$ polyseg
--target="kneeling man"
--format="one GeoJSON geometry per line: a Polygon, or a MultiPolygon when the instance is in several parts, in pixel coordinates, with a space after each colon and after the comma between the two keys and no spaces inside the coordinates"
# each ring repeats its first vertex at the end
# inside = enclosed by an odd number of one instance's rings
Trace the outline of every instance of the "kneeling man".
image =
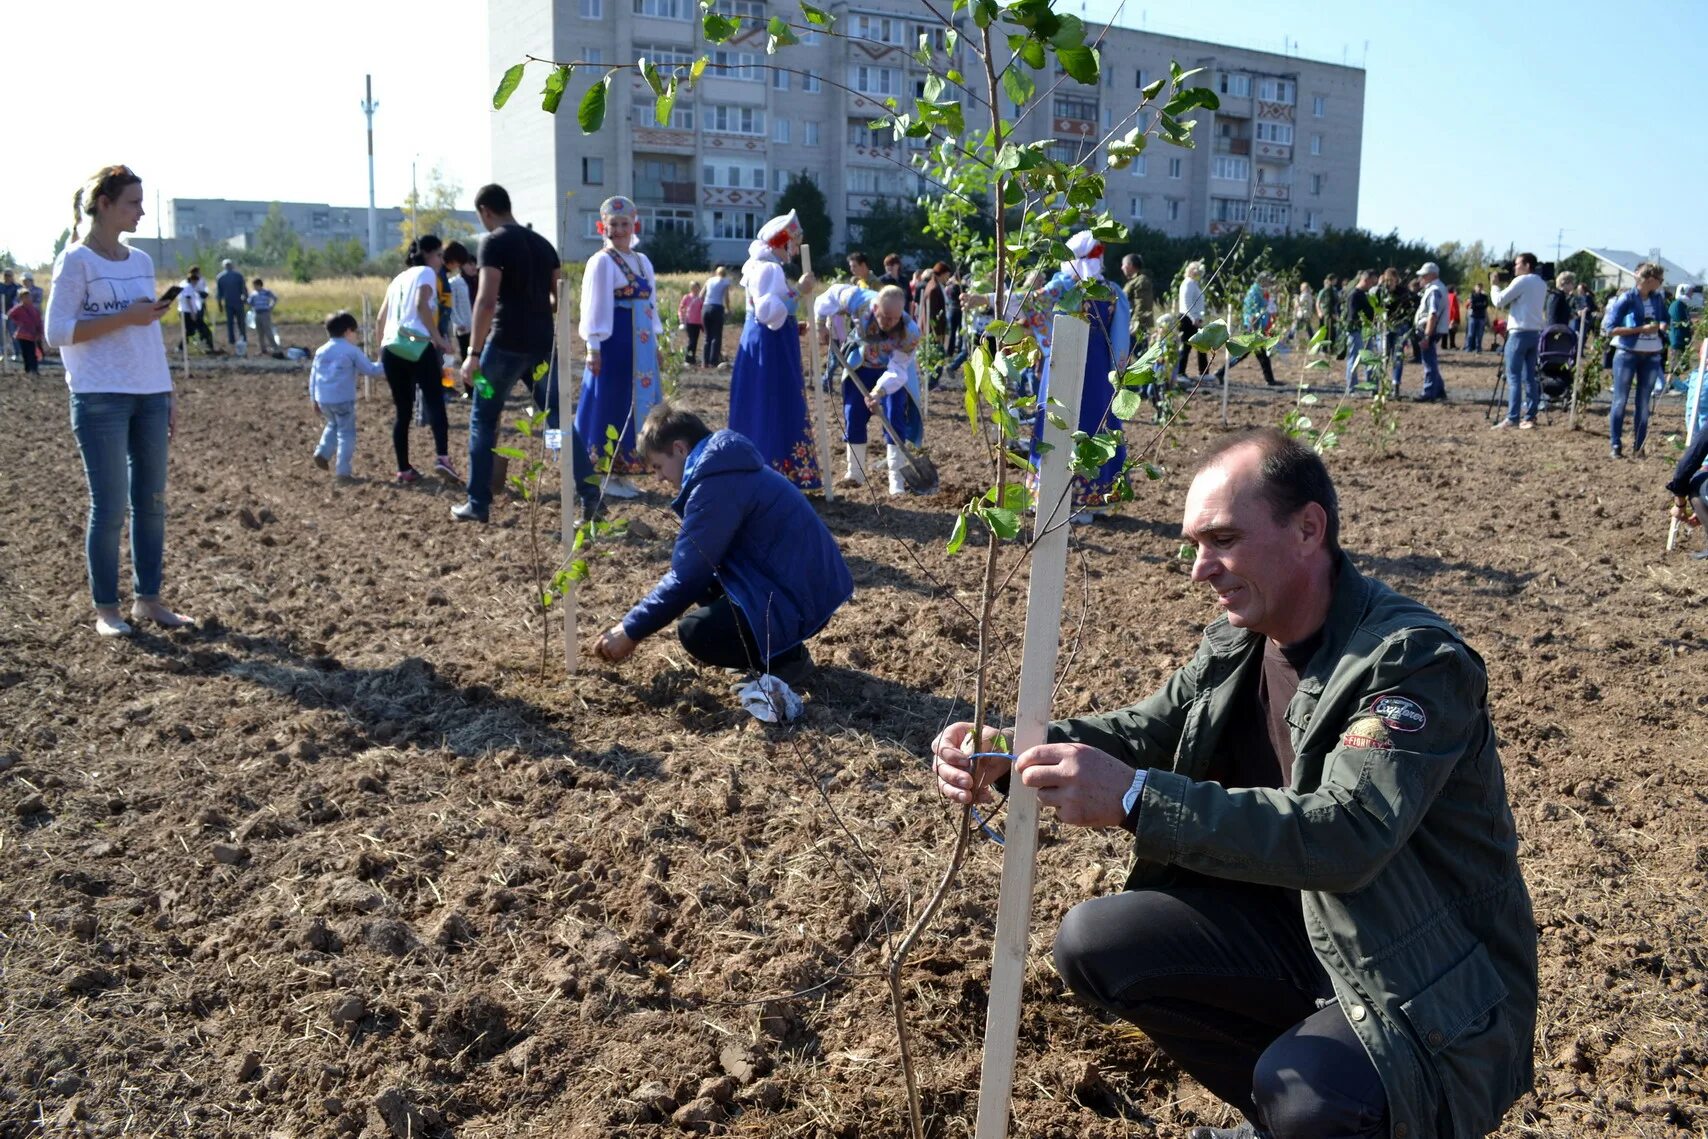
{"type": "Polygon", "coordinates": [[[668,574],[620,623],[601,635],[595,649],[602,658],[618,663],[632,654],[638,642],[678,619],[678,634],[685,651],[705,664],[773,674],[792,684],[808,675],[813,664],[805,644],[853,593],[852,578],[834,539],[799,488],[769,466],[749,439],[731,430],[710,431],[696,415],[666,403],[654,408],[642,425],[637,444],[652,471],[680,489],[671,506],[682,519],[668,574]]]}

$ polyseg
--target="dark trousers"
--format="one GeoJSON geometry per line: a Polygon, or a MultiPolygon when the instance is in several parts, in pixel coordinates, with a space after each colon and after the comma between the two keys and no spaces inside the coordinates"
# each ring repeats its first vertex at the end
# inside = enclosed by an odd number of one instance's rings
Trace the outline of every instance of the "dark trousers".
{"type": "Polygon", "coordinates": [[[704,351],[704,365],[708,367],[714,366],[723,360],[722,338],[725,315],[724,305],[708,305],[703,306],[702,317],[705,338],[704,351]]]}
{"type": "Polygon", "coordinates": [[[241,339],[245,339],[244,306],[227,306],[224,313],[225,327],[229,344],[234,345],[241,339]]]}
{"type": "Polygon", "coordinates": [[[205,311],[198,313],[181,312],[187,339],[194,340],[199,338],[208,352],[212,353],[215,349],[211,331],[207,322],[205,311]]]}
{"type": "Polygon", "coordinates": [[[23,365],[24,373],[29,374],[38,372],[37,353],[37,343],[33,340],[20,338],[15,340],[19,355],[23,365]]]}
{"type": "Polygon", "coordinates": [[[723,591],[722,587],[714,582],[697,606],[678,620],[677,632],[684,649],[698,661],[716,667],[767,671],[799,659],[807,653],[804,644],[770,657],[769,665],[746,618],[723,591]]]}
{"type": "Polygon", "coordinates": [[[695,362],[698,354],[698,345],[702,325],[692,324],[685,325],[687,340],[685,356],[686,362],[691,365],[695,362]]]}
{"type": "MultiPolygon", "coordinates": [[[[1187,362],[1190,351],[1189,341],[1199,328],[1191,318],[1183,314],[1179,318],[1179,345],[1176,375],[1185,375],[1187,362]]],[[[1205,352],[1199,351],[1197,355],[1198,367],[1198,374],[1203,375],[1209,371],[1209,361],[1205,352]]]]}
{"type": "Polygon", "coordinates": [[[1054,949],[1057,972],[1078,996],[1142,1029],[1177,1065],[1275,1139],[1331,1139],[1386,1135],[1387,1099],[1380,1079],[1348,1022],[1305,932],[1298,892],[1188,875],[1178,885],[1096,898],[1076,906],[1061,924],[1054,949]]]}
{"type": "Polygon", "coordinates": [[[388,350],[382,350],[381,361],[392,396],[396,412],[392,432],[393,445],[399,472],[409,469],[409,429],[418,390],[434,440],[436,457],[448,454],[448,426],[441,380],[442,358],[436,347],[428,346],[418,361],[408,361],[388,350]]]}

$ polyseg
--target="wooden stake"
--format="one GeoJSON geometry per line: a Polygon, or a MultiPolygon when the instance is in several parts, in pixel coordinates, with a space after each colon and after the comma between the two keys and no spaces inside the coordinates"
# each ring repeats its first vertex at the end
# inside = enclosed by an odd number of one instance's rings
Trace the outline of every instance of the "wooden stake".
{"type": "MultiPolygon", "coordinates": [[[[371,300],[367,295],[363,293],[362,300],[362,321],[363,353],[372,360],[370,323],[372,318],[371,300]]],[[[372,390],[372,376],[363,374],[363,399],[371,398],[372,390]]]]}
{"type": "MultiPolygon", "coordinates": [[[[802,292],[801,303],[805,304],[811,369],[805,377],[813,412],[815,433],[817,437],[823,495],[826,502],[835,501],[832,445],[829,436],[825,394],[820,383],[821,362],[816,320],[811,306],[812,294],[802,292]]],[[[812,271],[810,246],[803,243],[801,247],[801,259],[804,274],[810,275],[812,271]]]]}
{"type": "MultiPolygon", "coordinates": [[[[573,429],[564,427],[566,402],[563,398],[569,372],[571,349],[571,285],[567,276],[562,276],[558,285],[556,344],[558,387],[557,391],[560,451],[561,517],[560,525],[565,567],[574,561],[575,512],[578,490],[574,480],[573,429]]],[[[571,678],[576,674],[578,652],[577,635],[578,613],[577,583],[571,580],[566,586],[561,604],[564,618],[563,634],[566,672],[571,678]]]]}
{"type": "MultiPolygon", "coordinates": [[[[1007,806],[1008,815],[975,1134],[976,1139],[1000,1139],[1007,1135],[1033,893],[1039,807],[1036,792],[1016,779],[1011,782],[1007,806]]],[[[1016,727],[1013,742],[1016,755],[1045,742],[1059,646],[1070,516],[1073,511],[1068,460],[1072,447],[1068,432],[1046,422],[1044,439],[1051,446],[1041,457],[1016,727]]],[[[1070,430],[1078,425],[1090,326],[1076,317],[1058,315],[1054,321],[1048,394],[1070,430]]]]}
{"type": "Polygon", "coordinates": [[[188,343],[187,324],[183,319],[184,313],[180,311],[181,354],[182,362],[182,382],[187,382],[189,378],[189,366],[188,343]]]}
{"type": "MultiPolygon", "coordinates": [[[[1225,427],[1229,425],[1228,412],[1232,365],[1231,342],[1224,347],[1225,361],[1224,365],[1221,398],[1221,424],[1225,427]]],[[[1230,301],[1227,312],[1226,330],[1231,340],[1234,327],[1233,322],[1233,305],[1230,301]]]]}

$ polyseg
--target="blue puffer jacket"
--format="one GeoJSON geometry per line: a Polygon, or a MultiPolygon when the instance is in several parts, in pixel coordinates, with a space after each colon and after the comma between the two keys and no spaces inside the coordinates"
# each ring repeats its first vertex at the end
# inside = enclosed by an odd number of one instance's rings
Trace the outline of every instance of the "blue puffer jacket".
{"type": "Polygon", "coordinates": [[[671,569],[648,596],[625,616],[622,628],[635,641],[663,629],[701,599],[715,579],[748,621],[760,646],[773,656],[791,649],[819,631],[853,592],[852,578],[835,541],[804,495],[787,479],[768,466],[752,442],[739,433],[722,429],[699,443],[688,457],[681,490],[671,506],[683,520],[673,551],[671,569]]]}

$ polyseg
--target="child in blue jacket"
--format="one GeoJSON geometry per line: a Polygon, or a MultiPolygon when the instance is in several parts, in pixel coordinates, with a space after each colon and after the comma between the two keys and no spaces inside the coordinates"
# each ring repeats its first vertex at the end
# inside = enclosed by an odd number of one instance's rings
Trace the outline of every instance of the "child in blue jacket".
{"type": "Polygon", "coordinates": [[[324,420],[324,428],[313,454],[313,461],[321,470],[327,470],[335,457],[337,477],[341,480],[353,479],[353,461],[356,439],[356,377],[358,373],[373,376],[383,375],[383,366],[368,359],[362,350],[359,323],[351,313],[343,310],[328,317],[325,323],[328,339],[317,351],[312,362],[310,383],[311,399],[324,420]]]}
{"type": "Polygon", "coordinates": [[[680,489],[671,506],[683,520],[667,575],[622,621],[600,636],[594,651],[615,663],[630,657],[639,641],[677,620],[680,641],[688,654],[709,665],[770,673],[791,684],[809,674],[813,663],[805,644],[852,594],[852,578],[834,539],[799,488],[769,466],[749,439],[731,430],[710,431],[695,414],[663,402],[645,420],[636,443],[652,471],[680,489]]]}

